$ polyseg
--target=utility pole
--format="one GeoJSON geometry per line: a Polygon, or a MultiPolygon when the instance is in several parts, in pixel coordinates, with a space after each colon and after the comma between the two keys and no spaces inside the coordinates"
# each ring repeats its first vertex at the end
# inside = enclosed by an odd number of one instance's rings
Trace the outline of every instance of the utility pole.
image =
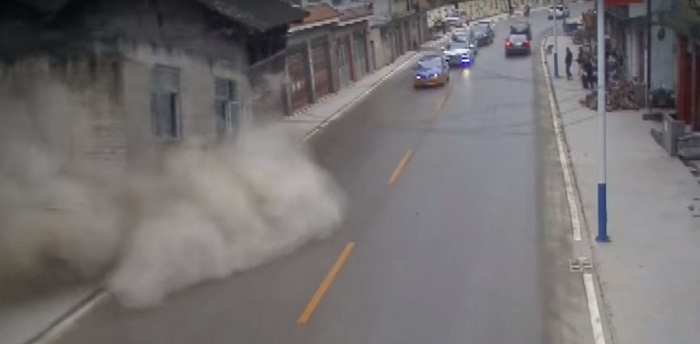
{"type": "Polygon", "coordinates": [[[651,66],[652,62],[652,6],[652,0],[645,0],[647,5],[647,43],[647,82],[646,103],[650,114],[652,110],[651,97],[651,74],[652,70],[651,66]]]}
{"type": "Polygon", "coordinates": [[[607,232],[607,196],[606,173],[606,105],[605,42],[605,17],[604,13],[605,9],[605,0],[597,0],[597,19],[596,23],[597,27],[597,92],[597,100],[599,124],[599,165],[598,198],[598,234],[595,240],[598,242],[609,242],[609,238],[607,232]]]}
{"type": "Polygon", "coordinates": [[[559,72],[558,57],[558,48],[557,25],[557,12],[555,4],[552,8],[553,12],[552,11],[553,21],[553,25],[554,47],[553,57],[554,67],[554,77],[556,78],[560,78],[559,72]]]}

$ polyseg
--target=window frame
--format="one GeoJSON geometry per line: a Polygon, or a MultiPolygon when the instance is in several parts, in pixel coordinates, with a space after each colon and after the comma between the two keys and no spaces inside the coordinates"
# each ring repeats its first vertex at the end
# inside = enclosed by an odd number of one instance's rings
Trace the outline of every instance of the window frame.
{"type": "Polygon", "coordinates": [[[239,89],[237,80],[233,78],[219,77],[215,77],[214,82],[214,104],[217,135],[222,136],[232,134],[236,134],[242,125],[243,119],[242,107],[239,95],[239,89]],[[226,84],[226,90],[225,94],[220,93],[220,83],[226,84]],[[225,107],[222,115],[221,111],[221,105],[225,107]]]}
{"type": "Polygon", "coordinates": [[[151,113],[151,132],[156,138],[164,140],[178,140],[182,138],[183,134],[183,121],[181,101],[181,72],[180,68],[160,64],[156,64],[151,67],[151,87],[150,91],[151,113]],[[174,76],[174,80],[172,85],[166,85],[165,79],[174,76]],[[168,109],[168,118],[164,118],[164,108],[160,108],[165,104],[168,109]],[[166,75],[171,72],[170,76],[166,75]]]}

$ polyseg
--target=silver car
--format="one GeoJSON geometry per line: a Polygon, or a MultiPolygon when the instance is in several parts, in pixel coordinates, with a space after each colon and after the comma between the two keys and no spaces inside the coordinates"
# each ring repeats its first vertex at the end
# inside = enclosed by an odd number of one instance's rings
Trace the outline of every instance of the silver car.
{"type": "Polygon", "coordinates": [[[453,41],[444,48],[444,53],[446,62],[451,66],[467,67],[472,65],[474,61],[475,49],[474,51],[475,46],[468,40],[456,40],[458,41],[453,41]]]}

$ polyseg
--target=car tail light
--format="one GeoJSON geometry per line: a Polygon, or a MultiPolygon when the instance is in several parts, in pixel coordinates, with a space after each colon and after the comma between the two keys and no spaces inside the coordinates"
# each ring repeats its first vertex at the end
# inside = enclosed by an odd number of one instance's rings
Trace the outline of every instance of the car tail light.
{"type": "Polygon", "coordinates": [[[510,48],[512,45],[513,44],[509,41],[507,41],[506,44],[506,48],[510,48]]]}
{"type": "Polygon", "coordinates": [[[524,46],[529,48],[531,44],[531,42],[529,41],[525,41],[524,46]]]}

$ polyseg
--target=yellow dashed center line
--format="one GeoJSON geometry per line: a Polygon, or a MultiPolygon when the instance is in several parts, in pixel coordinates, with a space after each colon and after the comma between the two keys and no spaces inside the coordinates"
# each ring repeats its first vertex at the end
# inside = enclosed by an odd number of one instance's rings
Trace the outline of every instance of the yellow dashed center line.
{"type": "Polygon", "coordinates": [[[346,246],[328,274],[310,301],[298,320],[298,325],[302,326],[306,325],[312,316],[325,295],[328,291],[353,252],[355,246],[355,242],[349,242],[346,246]]]}
{"type": "Polygon", "coordinates": [[[401,161],[399,163],[389,180],[389,184],[394,185],[398,180],[400,176],[407,166],[411,159],[414,153],[413,150],[408,150],[405,154],[401,161]]]}
{"type": "Polygon", "coordinates": [[[440,117],[443,109],[451,95],[453,90],[452,86],[449,86],[444,97],[442,98],[436,107],[431,117],[433,122],[437,121],[440,117]]]}

